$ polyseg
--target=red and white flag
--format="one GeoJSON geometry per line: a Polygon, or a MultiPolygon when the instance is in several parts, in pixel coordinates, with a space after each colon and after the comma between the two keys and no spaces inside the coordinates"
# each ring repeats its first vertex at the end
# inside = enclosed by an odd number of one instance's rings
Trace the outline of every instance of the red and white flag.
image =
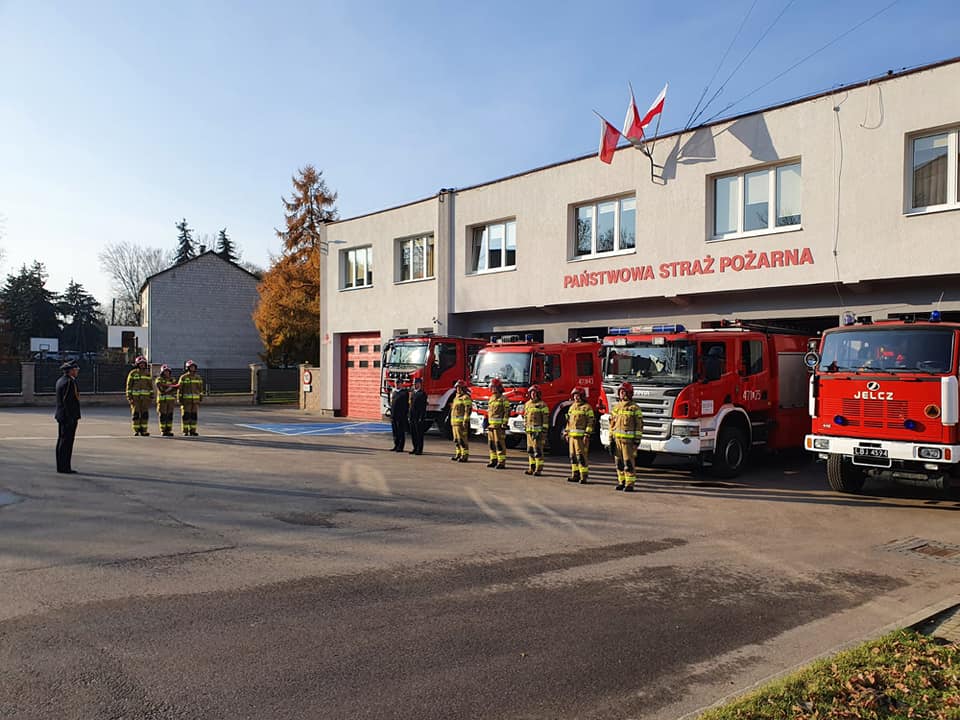
{"type": "Polygon", "coordinates": [[[668,85],[665,85],[644,116],[639,115],[632,89],[630,101],[624,123],[623,135],[634,144],[642,143],[644,139],[644,130],[663,109],[668,85]]]}
{"type": "Polygon", "coordinates": [[[605,163],[609,164],[611,163],[620,138],[620,131],[601,116],[601,135],[598,155],[600,160],[605,163]]]}

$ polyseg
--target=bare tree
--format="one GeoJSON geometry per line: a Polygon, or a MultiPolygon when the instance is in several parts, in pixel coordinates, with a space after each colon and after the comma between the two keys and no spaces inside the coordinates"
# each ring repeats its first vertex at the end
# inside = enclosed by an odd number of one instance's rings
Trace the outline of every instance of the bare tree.
{"type": "Polygon", "coordinates": [[[127,240],[116,243],[109,243],[98,255],[101,268],[111,279],[116,302],[117,318],[121,324],[139,325],[141,320],[140,301],[140,289],[147,278],[170,267],[173,263],[172,253],[158,248],[143,247],[127,240]]]}

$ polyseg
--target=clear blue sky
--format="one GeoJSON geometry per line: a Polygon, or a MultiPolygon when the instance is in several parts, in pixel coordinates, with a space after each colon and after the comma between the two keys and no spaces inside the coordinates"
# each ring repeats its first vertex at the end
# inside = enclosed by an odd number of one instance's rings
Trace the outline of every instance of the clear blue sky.
{"type": "MultiPolygon", "coordinates": [[[[60,292],[73,277],[106,304],[111,294],[96,255],[107,242],[129,240],[155,247],[174,248],[177,222],[183,216],[197,232],[214,234],[225,225],[246,259],[265,267],[280,247],[272,229],[282,224],[281,196],[289,194],[291,174],[306,162],[315,164],[338,195],[340,216],[349,217],[433,195],[440,187],[463,187],[595,151],[600,130],[592,108],[621,124],[631,81],[642,110],[667,80],[670,85],[661,131],[681,128],[754,0],[659,3],[613,2],[305,2],[40,2],[0,0],[0,206],[4,276],[36,258],[48,266],[50,288],[60,292]]],[[[877,18],[724,114],[730,115],[903,68],[960,55],[960,13],[955,0],[901,0],[877,18]]],[[[712,115],[889,3],[885,0],[776,0],[758,0],[713,86],[719,85],[782,10],[788,8],[704,116],[712,115]]]]}

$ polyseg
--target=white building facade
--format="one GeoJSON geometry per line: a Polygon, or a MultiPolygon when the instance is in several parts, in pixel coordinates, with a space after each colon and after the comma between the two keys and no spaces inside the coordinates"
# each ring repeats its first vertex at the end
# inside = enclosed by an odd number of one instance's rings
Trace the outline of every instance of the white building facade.
{"type": "Polygon", "coordinates": [[[321,408],[324,413],[376,417],[381,343],[397,333],[422,331],[473,336],[527,334],[551,342],[604,333],[611,326],[677,322],[695,328],[733,318],[817,330],[835,325],[844,310],[878,319],[940,308],[946,319],[960,319],[960,65],[959,58],[663,137],[650,146],[652,158],[633,148],[619,148],[610,166],[591,155],[465,189],[444,189],[432,198],[327,225],[321,301],[321,408]]]}

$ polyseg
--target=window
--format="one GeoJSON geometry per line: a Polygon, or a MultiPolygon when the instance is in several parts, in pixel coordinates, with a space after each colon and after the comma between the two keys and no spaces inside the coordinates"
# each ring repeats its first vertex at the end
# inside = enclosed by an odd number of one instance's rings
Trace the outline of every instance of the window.
{"type": "Polygon", "coordinates": [[[763,345],[762,341],[756,340],[746,340],[742,342],[742,368],[744,376],[754,375],[763,372],[763,345]]]}
{"type": "Polygon", "coordinates": [[[960,204],[960,179],[958,169],[960,162],[960,129],[956,128],[942,132],[913,138],[911,142],[912,157],[911,188],[911,209],[915,210],[941,206],[955,206],[960,204]]]}
{"type": "Polygon", "coordinates": [[[430,278],[434,278],[434,235],[423,236],[403,239],[397,241],[397,250],[398,264],[397,281],[400,282],[430,278]]]}
{"type": "Polygon", "coordinates": [[[470,272],[479,273],[516,267],[516,221],[512,220],[474,228],[473,232],[470,259],[470,272]]]}
{"type": "Polygon", "coordinates": [[[599,255],[635,249],[636,239],[636,201],[635,197],[617,199],[575,208],[575,239],[573,251],[574,258],[599,255]]]}
{"type": "Polygon", "coordinates": [[[441,374],[456,366],[457,362],[457,348],[456,344],[448,343],[439,343],[434,348],[434,361],[439,369],[439,373],[441,374]]]}
{"type": "Polygon", "coordinates": [[[590,353],[576,353],[576,363],[577,375],[583,377],[592,376],[594,371],[593,361],[595,357],[590,353]]]}
{"type": "Polygon", "coordinates": [[[792,163],[785,165],[716,178],[714,182],[714,204],[713,235],[714,239],[749,233],[769,232],[801,225],[801,163],[792,163]]]}
{"type": "Polygon", "coordinates": [[[361,248],[356,248],[342,251],[343,263],[343,289],[371,286],[373,282],[373,272],[372,247],[368,246],[361,248]]]}

